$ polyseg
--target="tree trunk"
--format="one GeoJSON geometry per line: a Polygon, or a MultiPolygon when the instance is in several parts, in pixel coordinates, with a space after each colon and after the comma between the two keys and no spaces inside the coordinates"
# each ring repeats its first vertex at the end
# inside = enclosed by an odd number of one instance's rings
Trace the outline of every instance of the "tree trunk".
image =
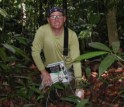
{"type": "Polygon", "coordinates": [[[116,8],[109,8],[107,12],[106,18],[107,22],[108,35],[109,43],[110,47],[112,43],[112,42],[117,41],[119,41],[119,38],[117,30],[116,16],[116,8]]]}

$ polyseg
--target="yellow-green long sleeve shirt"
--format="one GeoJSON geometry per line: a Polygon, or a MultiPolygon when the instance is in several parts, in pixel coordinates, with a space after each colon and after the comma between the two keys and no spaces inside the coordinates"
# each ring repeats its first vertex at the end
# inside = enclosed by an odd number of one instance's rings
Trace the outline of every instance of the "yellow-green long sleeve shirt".
{"type": "Polygon", "coordinates": [[[69,48],[68,57],[64,60],[63,53],[64,34],[64,30],[63,33],[61,35],[57,36],[53,33],[51,28],[49,24],[48,24],[41,26],[37,31],[35,35],[34,40],[32,44],[32,56],[35,63],[37,67],[40,71],[44,70],[47,65],[53,63],[60,61],[64,61],[65,61],[65,63],[67,68],[70,68],[73,64],[74,73],[75,77],[81,77],[82,73],[81,68],[81,64],[80,62],[72,63],[76,57],[77,58],[80,54],[79,48],[79,44],[77,36],[75,32],[70,29],[68,29],[69,35],[69,46],[68,46],[69,48]],[[41,56],[41,51],[43,51],[45,59],[45,62],[42,61],[41,56]]]}

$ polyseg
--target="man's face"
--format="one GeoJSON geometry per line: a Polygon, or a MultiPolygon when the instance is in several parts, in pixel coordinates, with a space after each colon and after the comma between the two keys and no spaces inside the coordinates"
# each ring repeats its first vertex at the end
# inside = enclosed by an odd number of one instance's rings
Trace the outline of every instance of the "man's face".
{"type": "Polygon", "coordinates": [[[53,29],[61,29],[63,26],[66,19],[65,15],[64,17],[63,14],[60,12],[56,11],[56,12],[51,13],[51,15],[47,18],[48,22],[53,29]]]}

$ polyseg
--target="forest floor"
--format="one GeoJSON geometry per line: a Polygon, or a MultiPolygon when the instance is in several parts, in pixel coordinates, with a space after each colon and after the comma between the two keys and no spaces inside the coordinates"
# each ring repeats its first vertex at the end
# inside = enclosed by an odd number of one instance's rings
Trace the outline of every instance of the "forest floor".
{"type": "MultiPolygon", "coordinates": [[[[90,83],[88,88],[84,88],[84,98],[88,98],[92,105],[93,106],[88,106],[88,105],[85,107],[124,107],[124,69],[120,68],[116,69],[115,68],[111,68],[111,69],[103,74],[101,79],[98,79],[97,74],[97,72],[92,72],[92,75],[86,81],[90,83]]],[[[12,100],[14,99],[8,99],[3,101],[3,99],[1,100],[0,98],[0,107],[75,107],[76,106],[72,103],[67,102],[63,101],[56,100],[53,104],[53,102],[49,102],[46,106],[46,104],[37,103],[35,97],[33,101],[33,98],[31,102],[35,104],[35,105],[30,106],[30,104],[26,106],[22,106],[25,102],[22,101],[18,99],[16,99],[17,101],[12,100]]],[[[9,91],[9,88],[7,88],[3,91],[9,91]]]]}
{"type": "MultiPolygon", "coordinates": [[[[85,93],[84,93],[85,98],[89,98],[92,106],[88,106],[88,105],[85,107],[124,107],[124,69],[120,68],[117,69],[113,68],[111,69],[107,72],[106,72],[102,75],[102,79],[98,79],[97,77],[97,73],[96,72],[92,72],[92,76],[87,80],[90,84],[90,87],[84,89],[85,93]]],[[[71,103],[59,102],[58,102],[54,104],[52,103],[47,106],[49,107],[74,107],[76,106],[71,103]]]]}

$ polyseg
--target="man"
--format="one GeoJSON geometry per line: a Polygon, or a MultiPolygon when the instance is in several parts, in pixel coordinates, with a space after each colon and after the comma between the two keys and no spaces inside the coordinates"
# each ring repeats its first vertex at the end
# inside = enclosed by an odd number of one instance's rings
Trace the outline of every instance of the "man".
{"type": "Polygon", "coordinates": [[[67,58],[63,57],[63,51],[64,33],[64,24],[66,20],[66,17],[64,13],[64,10],[58,7],[54,7],[50,9],[47,14],[47,18],[48,24],[46,24],[40,27],[37,31],[35,35],[34,42],[33,40],[32,47],[32,56],[35,63],[40,72],[41,72],[42,78],[43,83],[47,85],[50,84],[48,85],[52,84],[51,76],[50,75],[46,69],[45,69],[48,64],[50,64],[61,61],[64,61],[67,69],[70,69],[73,65],[74,74],[76,78],[81,78],[81,63],[79,62],[73,63],[74,59],[78,57],[80,54],[79,49],[79,45],[77,36],[75,32],[68,28],[69,40],[68,39],[69,45],[69,50],[67,58]],[[40,55],[41,51],[43,51],[45,58],[45,62],[42,60],[40,55]]]}

